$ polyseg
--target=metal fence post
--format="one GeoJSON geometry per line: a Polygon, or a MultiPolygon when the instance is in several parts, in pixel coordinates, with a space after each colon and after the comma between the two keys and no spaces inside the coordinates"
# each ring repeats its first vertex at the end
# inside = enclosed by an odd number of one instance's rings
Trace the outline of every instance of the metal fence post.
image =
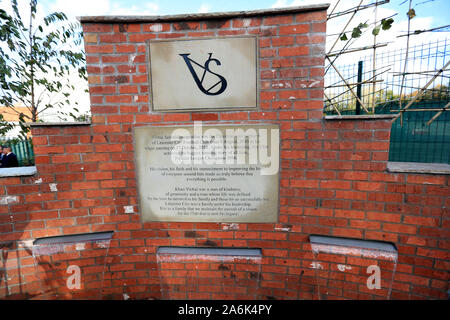
{"type": "Polygon", "coordinates": [[[357,97],[360,99],[356,99],[356,109],[355,111],[357,115],[361,114],[361,106],[360,102],[362,93],[362,81],[363,65],[363,61],[359,61],[358,64],[357,84],[357,97]]]}

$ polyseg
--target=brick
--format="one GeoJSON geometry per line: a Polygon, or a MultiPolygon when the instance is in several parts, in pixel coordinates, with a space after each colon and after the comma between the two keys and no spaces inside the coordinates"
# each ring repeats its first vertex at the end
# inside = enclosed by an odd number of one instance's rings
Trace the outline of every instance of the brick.
{"type": "Polygon", "coordinates": [[[284,37],[274,38],[272,40],[272,45],[276,47],[279,46],[288,46],[294,44],[294,37],[290,36],[286,36],[288,37],[284,37]]]}
{"type": "Polygon", "coordinates": [[[231,113],[221,113],[220,115],[220,119],[223,120],[248,120],[248,113],[246,112],[235,112],[231,113]]]}
{"type": "Polygon", "coordinates": [[[176,114],[164,114],[163,116],[163,120],[169,122],[187,121],[190,121],[190,114],[186,114],[178,113],[176,114]]]}
{"type": "Polygon", "coordinates": [[[407,176],[407,183],[416,184],[436,184],[441,185],[445,184],[446,178],[445,176],[441,176],[421,175],[417,175],[411,174],[407,176]]]}
{"type": "Polygon", "coordinates": [[[192,114],[192,121],[217,121],[219,117],[217,113],[194,113],[196,114],[192,114]]]}
{"type": "Polygon", "coordinates": [[[51,158],[52,163],[56,163],[54,164],[61,163],[71,163],[80,162],[80,156],[77,154],[70,154],[68,155],[53,155],[51,158]]]}
{"type": "Polygon", "coordinates": [[[412,234],[416,234],[417,230],[417,227],[415,226],[399,224],[384,223],[383,228],[383,230],[392,232],[405,233],[412,234]]]}
{"type": "Polygon", "coordinates": [[[299,25],[280,26],[279,29],[279,35],[283,35],[300,34],[307,33],[309,30],[309,24],[297,24],[299,25]]]}
{"type": "Polygon", "coordinates": [[[307,113],[303,111],[280,111],[279,114],[279,119],[282,120],[290,120],[307,119],[307,113]]]}
{"type": "Polygon", "coordinates": [[[320,23],[312,23],[312,32],[326,32],[326,23],[324,22],[320,23]]]}
{"type": "Polygon", "coordinates": [[[73,182],[71,185],[73,190],[81,190],[92,189],[96,189],[99,187],[99,183],[96,181],[92,181],[88,182],[73,182]]]}
{"type": "Polygon", "coordinates": [[[309,53],[309,48],[305,46],[300,46],[296,47],[280,47],[278,53],[279,51],[279,56],[283,57],[286,56],[295,56],[308,55],[309,53]]]}
{"type": "Polygon", "coordinates": [[[102,54],[109,53],[113,53],[114,48],[113,45],[85,45],[85,50],[86,54],[95,54],[97,53],[102,54]]]}
{"type": "Polygon", "coordinates": [[[250,119],[253,120],[260,120],[264,119],[273,120],[277,119],[277,113],[275,112],[250,112],[250,119]]]}
{"type": "MultiPolygon", "coordinates": [[[[287,91],[280,91],[279,94],[279,98],[282,99],[287,99],[291,100],[298,99],[305,99],[307,94],[307,91],[305,90],[291,90],[287,91]]],[[[302,114],[302,118],[300,119],[306,119],[305,114],[306,113],[302,111],[298,111],[299,114],[302,114]]]]}

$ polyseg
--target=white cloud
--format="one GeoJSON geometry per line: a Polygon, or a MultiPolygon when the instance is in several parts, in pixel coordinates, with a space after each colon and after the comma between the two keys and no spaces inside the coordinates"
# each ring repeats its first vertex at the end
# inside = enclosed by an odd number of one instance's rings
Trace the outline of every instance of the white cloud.
{"type": "Polygon", "coordinates": [[[287,6],[287,1],[285,0],[277,0],[272,6],[272,8],[274,8],[287,7],[288,5],[287,6]]]}
{"type": "MultiPolygon", "coordinates": [[[[27,1],[18,1],[18,10],[21,17],[21,19],[25,26],[29,24],[30,16],[30,3],[27,1]]],[[[0,8],[4,9],[8,14],[13,15],[13,12],[11,2],[8,0],[4,1],[0,1],[0,8]]],[[[36,8],[36,12],[35,16],[36,20],[41,20],[46,14],[44,9],[42,5],[38,2],[36,8]]]]}
{"type": "MultiPolygon", "coordinates": [[[[333,8],[337,0],[325,0],[321,1],[315,0],[294,0],[291,2],[289,4],[287,0],[277,0],[272,6],[272,8],[290,7],[297,6],[314,5],[319,4],[330,3],[330,8],[333,8]]],[[[352,2],[348,0],[344,2],[352,2]]]]}
{"type": "Polygon", "coordinates": [[[77,16],[90,15],[104,15],[108,13],[112,8],[109,0],[94,0],[96,1],[88,0],[80,0],[74,1],[60,0],[56,0],[50,7],[50,11],[61,11],[73,17],[77,16]]]}
{"type": "Polygon", "coordinates": [[[50,6],[50,11],[62,11],[73,17],[80,16],[109,15],[149,15],[157,13],[159,9],[158,3],[153,2],[148,2],[141,6],[133,5],[124,7],[117,3],[114,3],[110,0],[79,0],[75,1],[57,0],[50,6]]]}
{"type": "Polygon", "coordinates": [[[207,13],[209,12],[211,8],[209,4],[203,3],[200,7],[198,11],[200,13],[207,13]]]}
{"type": "Polygon", "coordinates": [[[158,4],[156,3],[149,2],[144,5],[144,7],[133,5],[129,7],[123,8],[120,4],[114,3],[112,9],[107,12],[108,13],[103,13],[103,15],[150,15],[154,14],[158,12],[159,8],[158,4]]]}

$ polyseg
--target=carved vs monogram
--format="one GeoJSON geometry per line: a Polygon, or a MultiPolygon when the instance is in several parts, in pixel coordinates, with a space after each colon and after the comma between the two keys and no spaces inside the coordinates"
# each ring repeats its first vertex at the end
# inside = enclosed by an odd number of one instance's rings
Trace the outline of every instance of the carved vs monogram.
{"type": "Polygon", "coordinates": [[[212,53],[209,53],[209,57],[205,62],[203,66],[197,62],[189,58],[190,52],[185,54],[179,54],[184,60],[194,80],[201,92],[207,95],[219,95],[224,92],[227,86],[227,82],[224,77],[210,70],[209,66],[211,62],[215,62],[218,66],[222,64],[218,59],[212,58],[212,53]],[[219,78],[217,82],[208,88],[205,88],[203,84],[206,74],[209,73],[219,78]],[[193,63],[204,70],[200,80],[192,64],[193,63]],[[221,87],[217,90],[218,85],[221,87]],[[216,88],[216,90],[212,89],[216,88]]]}

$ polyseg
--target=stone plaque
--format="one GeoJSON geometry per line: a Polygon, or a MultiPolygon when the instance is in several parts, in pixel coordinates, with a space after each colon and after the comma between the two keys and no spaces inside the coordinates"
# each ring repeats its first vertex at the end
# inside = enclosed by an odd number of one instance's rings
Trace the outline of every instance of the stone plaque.
{"type": "Polygon", "coordinates": [[[228,110],[248,108],[256,108],[258,103],[257,80],[257,38],[253,36],[240,37],[220,38],[192,40],[149,41],[150,80],[151,84],[150,90],[152,107],[154,111],[169,112],[188,110],[228,110]]]}
{"type": "Polygon", "coordinates": [[[159,127],[136,127],[134,133],[137,177],[142,221],[215,222],[277,222],[278,212],[279,174],[279,129],[277,125],[266,124],[250,125],[229,125],[203,126],[200,121],[193,126],[159,127]]]}

